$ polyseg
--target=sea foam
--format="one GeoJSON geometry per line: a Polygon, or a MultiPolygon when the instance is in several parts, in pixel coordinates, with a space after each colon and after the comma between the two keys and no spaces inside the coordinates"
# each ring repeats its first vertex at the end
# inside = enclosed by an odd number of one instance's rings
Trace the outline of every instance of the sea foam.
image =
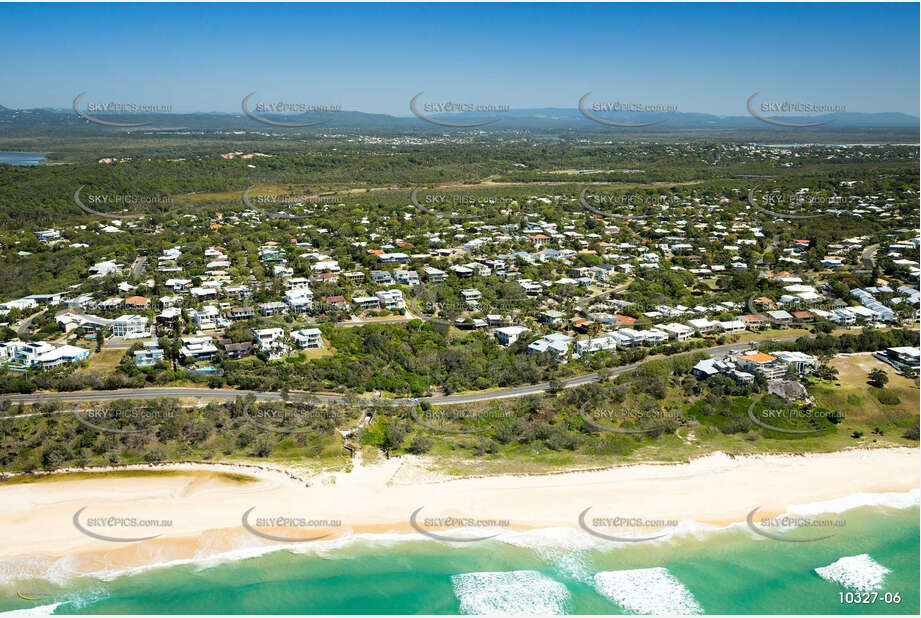
{"type": "Polygon", "coordinates": [[[451,577],[455,595],[460,603],[460,612],[464,614],[485,615],[556,615],[563,614],[569,599],[569,592],[564,585],[537,572],[524,570],[507,572],[479,572],[460,574],[451,577]]]}
{"type": "Polygon", "coordinates": [[[42,616],[50,615],[54,613],[55,608],[62,604],[61,602],[51,604],[38,606],[26,609],[13,610],[4,612],[0,612],[0,616],[9,617],[42,616]]]}
{"type": "Polygon", "coordinates": [[[680,615],[699,614],[704,612],[690,591],[665,568],[656,567],[641,569],[599,572],[594,577],[594,588],[601,594],[630,613],[641,614],[675,614],[680,615]]]}
{"type": "Polygon", "coordinates": [[[821,577],[826,580],[835,582],[847,588],[862,592],[866,592],[881,589],[885,575],[892,571],[875,561],[867,553],[859,555],[843,557],[836,561],[824,567],[816,568],[815,572],[821,577]]]}

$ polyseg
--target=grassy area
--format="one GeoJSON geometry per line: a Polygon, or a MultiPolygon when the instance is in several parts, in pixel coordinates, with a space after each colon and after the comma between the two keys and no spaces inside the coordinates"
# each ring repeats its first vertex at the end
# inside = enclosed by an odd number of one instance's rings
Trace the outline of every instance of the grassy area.
{"type": "MultiPolygon", "coordinates": [[[[912,380],[891,374],[890,388],[878,389],[866,384],[866,372],[878,362],[866,355],[834,359],[834,363],[843,369],[840,383],[811,380],[808,388],[815,402],[786,402],[755,387],[740,387],[729,379],[702,381],[667,373],[650,366],[622,381],[623,389],[602,391],[599,384],[565,391],[556,395],[420,409],[413,415],[405,410],[378,411],[371,426],[361,434],[361,442],[395,452],[425,453],[434,471],[449,475],[523,474],[648,462],[682,462],[717,451],[740,456],[762,454],[797,454],[847,449],[903,446],[918,447],[918,442],[904,434],[918,422],[918,389],[912,380]],[[899,400],[888,404],[893,394],[899,400]]],[[[653,363],[674,363],[675,358],[653,363]]]]}
{"type": "Polygon", "coordinates": [[[295,364],[315,360],[321,358],[335,355],[337,351],[334,347],[330,346],[328,341],[324,340],[324,347],[317,349],[312,349],[302,350],[289,355],[284,358],[284,362],[295,364]]]}
{"type": "Polygon", "coordinates": [[[846,418],[844,425],[859,430],[879,428],[886,433],[902,431],[918,419],[921,402],[917,380],[907,378],[896,373],[892,367],[867,354],[833,358],[828,364],[839,371],[838,382],[821,382],[811,387],[810,391],[819,405],[842,412],[846,418]],[[887,372],[890,381],[882,390],[867,383],[867,373],[874,369],[881,369],[887,372]],[[884,403],[880,399],[885,390],[898,398],[897,403],[884,403]]]}
{"type": "Polygon", "coordinates": [[[763,341],[776,338],[784,338],[791,337],[808,336],[812,334],[810,330],[803,328],[783,328],[779,329],[768,329],[756,332],[745,332],[740,335],[738,342],[743,343],[757,341],[763,341]]]}
{"type": "Polygon", "coordinates": [[[105,374],[114,372],[123,357],[127,351],[126,349],[104,349],[100,351],[91,353],[88,359],[88,366],[77,371],[77,373],[101,373],[105,374]]]}
{"type": "Polygon", "coordinates": [[[0,484],[7,485],[30,484],[46,482],[78,481],[87,480],[126,478],[136,478],[192,476],[207,478],[236,483],[248,483],[257,481],[257,477],[236,473],[201,471],[165,470],[150,469],[152,470],[115,470],[95,472],[74,472],[47,474],[23,474],[0,480],[0,484]]]}

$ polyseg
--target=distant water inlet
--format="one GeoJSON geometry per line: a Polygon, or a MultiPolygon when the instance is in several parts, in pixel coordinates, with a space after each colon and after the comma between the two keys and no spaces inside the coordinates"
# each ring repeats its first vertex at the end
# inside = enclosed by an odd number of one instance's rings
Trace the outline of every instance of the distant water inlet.
{"type": "Polygon", "coordinates": [[[16,166],[33,166],[44,165],[47,163],[44,160],[48,152],[0,152],[0,164],[6,164],[16,166]]]}

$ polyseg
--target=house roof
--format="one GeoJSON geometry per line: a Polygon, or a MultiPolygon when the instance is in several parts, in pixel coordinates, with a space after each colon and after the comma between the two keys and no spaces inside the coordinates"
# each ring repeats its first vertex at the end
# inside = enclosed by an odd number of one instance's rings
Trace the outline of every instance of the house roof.
{"type": "Polygon", "coordinates": [[[738,358],[750,361],[756,363],[768,363],[774,361],[776,357],[760,352],[755,353],[741,356],[738,358]]]}

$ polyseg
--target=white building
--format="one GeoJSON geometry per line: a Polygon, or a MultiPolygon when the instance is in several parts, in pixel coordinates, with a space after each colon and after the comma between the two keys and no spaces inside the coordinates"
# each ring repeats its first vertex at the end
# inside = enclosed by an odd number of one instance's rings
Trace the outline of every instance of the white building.
{"type": "Polygon", "coordinates": [[[197,336],[193,337],[181,337],[182,346],[180,350],[181,355],[192,360],[207,360],[212,358],[218,351],[210,336],[197,336]]]}
{"type": "Polygon", "coordinates": [[[323,347],[322,334],[321,330],[317,328],[310,328],[291,331],[290,335],[301,349],[318,349],[323,347]]]}
{"type": "Polygon", "coordinates": [[[0,361],[13,363],[32,368],[47,368],[57,366],[61,364],[77,362],[88,357],[91,352],[87,349],[69,345],[56,346],[46,342],[32,342],[12,341],[0,345],[0,361]]]}
{"type": "Polygon", "coordinates": [[[813,371],[817,366],[817,359],[813,356],[797,351],[777,351],[772,354],[786,364],[791,366],[800,374],[813,371]]]}
{"type": "Polygon", "coordinates": [[[612,338],[605,336],[581,339],[576,341],[574,346],[573,357],[578,358],[587,353],[592,354],[599,351],[616,349],[616,341],[612,338]]]}
{"type": "Polygon", "coordinates": [[[526,328],[521,326],[509,326],[507,327],[497,328],[495,332],[495,336],[501,345],[508,346],[514,344],[519,338],[525,335],[530,331],[526,328]]]}
{"type": "Polygon", "coordinates": [[[113,320],[112,325],[113,336],[121,337],[127,339],[140,338],[151,336],[148,327],[148,318],[143,316],[130,314],[125,314],[113,320]]]}
{"type": "Polygon", "coordinates": [[[207,305],[200,310],[194,312],[193,319],[197,326],[201,330],[209,330],[217,328],[217,321],[219,314],[218,308],[212,305],[207,305]]]}
{"type": "Polygon", "coordinates": [[[681,341],[688,339],[694,334],[694,329],[686,325],[678,323],[671,323],[660,326],[660,328],[668,332],[672,338],[681,341]]]}
{"type": "Polygon", "coordinates": [[[275,328],[253,329],[253,336],[254,344],[262,351],[269,353],[270,357],[274,357],[287,352],[289,348],[284,340],[285,334],[282,328],[275,327],[275,328]]]}
{"type": "Polygon", "coordinates": [[[380,303],[384,308],[390,310],[406,308],[406,304],[401,291],[396,289],[375,292],[375,296],[379,299],[380,303]]]}
{"type": "Polygon", "coordinates": [[[560,363],[565,363],[569,353],[569,345],[573,341],[573,337],[560,333],[551,333],[531,343],[528,347],[528,354],[539,353],[548,353],[556,361],[560,363]]]}
{"type": "Polygon", "coordinates": [[[284,301],[290,308],[293,313],[304,313],[312,309],[313,305],[313,292],[309,289],[304,287],[300,287],[287,291],[284,297],[284,301]]]}
{"type": "Polygon", "coordinates": [[[701,334],[710,333],[716,329],[718,323],[704,318],[694,319],[688,320],[687,324],[701,334]]]}
{"type": "Polygon", "coordinates": [[[731,320],[727,321],[719,322],[719,327],[722,332],[727,333],[735,333],[742,332],[746,329],[745,324],[742,320],[731,320]]]}

